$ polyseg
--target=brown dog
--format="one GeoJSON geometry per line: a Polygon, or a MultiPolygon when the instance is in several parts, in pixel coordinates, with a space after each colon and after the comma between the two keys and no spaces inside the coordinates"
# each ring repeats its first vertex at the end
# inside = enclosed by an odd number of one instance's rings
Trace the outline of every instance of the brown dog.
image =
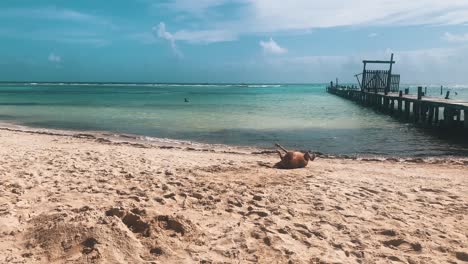
{"type": "Polygon", "coordinates": [[[275,164],[274,166],[275,168],[284,169],[291,169],[302,168],[306,167],[309,161],[313,161],[315,158],[315,154],[312,154],[308,152],[305,153],[293,151],[288,151],[278,144],[274,145],[279,148],[285,152],[285,153],[284,157],[279,149],[277,151],[280,157],[281,161],[275,164]]]}

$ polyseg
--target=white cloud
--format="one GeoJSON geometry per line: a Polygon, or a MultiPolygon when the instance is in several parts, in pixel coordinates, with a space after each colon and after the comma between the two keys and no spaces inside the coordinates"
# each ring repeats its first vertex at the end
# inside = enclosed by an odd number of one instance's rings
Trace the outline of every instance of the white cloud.
{"type": "Polygon", "coordinates": [[[62,61],[61,56],[57,55],[53,53],[50,53],[48,57],[48,60],[51,62],[56,63],[60,63],[62,61]]]}
{"type": "Polygon", "coordinates": [[[192,31],[182,30],[174,33],[173,38],[177,40],[185,41],[193,43],[204,43],[223,42],[237,40],[237,36],[233,32],[222,30],[208,30],[192,31]]]}
{"type": "Polygon", "coordinates": [[[447,32],[443,35],[443,39],[449,42],[468,42],[468,33],[462,34],[453,34],[449,32],[447,32]]]}
{"type": "MultiPolygon", "coordinates": [[[[284,76],[291,79],[281,80],[287,82],[291,82],[301,80],[312,82],[322,81],[325,82],[333,80],[337,77],[345,81],[355,81],[354,74],[358,73],[362,71],[362,59],[367,59],[384,60],[389,59],[391,53],[396,54],[394,58],[396,62],[393,69],[396,74],[401,74],[402,83],[428,83],[466,82],[466,75],[463,71],[468,67],[468,63],[465,59],[468,55],[468,46],[466,47],[440,48],[405,50],[395,50],[387,49],[378,51],[357,53],[350,55],[328,55],[265,57],[263,61],[259,61],[257,67],[269,73],[269,76],[284,76]]],[[[379,65],[373,65],[371,69],[380,69],[379,65]]]]}
{"type": "Polygon", "coordinates": [[[456,22],[461,23],[468,22],[468,17],[463,15],[462,10],[468,11],[468,1],[464,0],[415,0],[411,1],[403,0],[361,0],[357,1],[341,0],[330,0],[326,1],[312,0],[280,1],[282,0],[250,0],[250,3],[255,13],[253,19],[259,30],[273,31],[282,30],[312,28],[321,28],[343,26],[377,24],[385,25],[396,24],[410,25],[419,24],[447,24],[456,22]]]}
{"type": "Polygon", "coordinates": [[[0,11],[0,18],[11,17],[15,18],[34,19],[57,20],[73,22],[90,23],[94,24],[111,25],[110,22],[100,17],[78,11],[70,9],[59,8],[53,7],[45,7],[41,8],[5,8],[0,11]]]}
{"type": "Polygon", "coordinates": [[[0,9],[0,20],[5,19],[15,19],[21,21],[33,21],[34,23],[47,22],[52,25],[40,27],[34,30],[27,30],[22,27],[14,27],[7,32],[0,32],[0,35],[5,35],[10,38],[41,40],[75,44],[86,44],[98,46],[104,46],[110,43],[104,36],[110,29],[115,31],[119,28],[113,24],[108,20],[104,18],[90,14],[71,9],[52,7],[42,7],[40,8],[6,8],[0,9]]]}
{"type": "Polygon", "coordinates": [[[0,30],[0,37],[4,37],[13,38],[24,40],[32,40],[51,41],[60,43],[77,44],[81,44],[92,45],[98,47],[106,46],[112,42],[102,37],[96,33],[85,31],[75,30],[71,31],[46,29],[33,31],[28,31],[27,34],[23,31],[15,29],[10,29],[8,30],[0,30]]]}
{"type": "Polygon", "coordinates": [[[175,55],[182,59],[183,55],[178,49],[175,42],[176,41],[173,34],[172,34],[166,30],[166,26],[164,22],[160,22],[158,26],[153,27],[153,32],[160,38],[167,40],[170,44],[173,51],[175,55]]]}
{"type": "Polygon", "coordinates": [[[276,43],[271,37],[269,41],[260,41],[259,43],[262,48],[264,52],[268,53],[277,54],[283,54],[287,52],[287,49],[284,48],[278,45],[277,41],[276,43]]]}
{"type": "Polygon", "coordinates": [[[239,16],[234,19],[221,16],[213,15],[209,12],[228,2],[227,0],[202,0],[198,1],[182,0],[174,0],[164,6],[174,11],[192,15],[197,19],[200,13],[204,14],[202,22],[209,21],[210,29],[221,29],[231,31],[234,35],[297,30],[304,30],[316,28],[325,28],[343,26],[360,26],[375,25],[379,26],[398,25],[440,25],[463,24],[468,23],[468,0],[462,0],[374,0],[329,0],[325,1],[319,0],[296,0],[292,1],[276,0],[234,0],[233,2],[239,6],[239,16]]]}
{"type": "Polygon", "coordinates": [[[227,0],[199,0],[195,1],[191,0],[175,0],[165,3],[157,3],[153,5],[157,8],[165,7],[172,9],[183,12],[194,14],[200,16],[204,14],[208,9],[222,5],[230,1],[227,0]]]}
{"type": "MultiPolygon", "coordinates": [[[[193,43],[208,43],[219,42],[232,41],[237,39],[237,36],[231,32],[223,30],[205,30],[195,31],[181,30],[174,33],[167,32],[166,26],[164,22],[160,22],[158,26],[153,27],[153,32],[157,37],[165,40],[169,42],[174,53],[179,57],[183,57],[183,55],[176,45],[176,41],[183,41],[193,43]]],[[[148,40],[146,35],[138,34],[131,37],[135,39],[139,39],[144,43],[152,43],[148,40]]]]}

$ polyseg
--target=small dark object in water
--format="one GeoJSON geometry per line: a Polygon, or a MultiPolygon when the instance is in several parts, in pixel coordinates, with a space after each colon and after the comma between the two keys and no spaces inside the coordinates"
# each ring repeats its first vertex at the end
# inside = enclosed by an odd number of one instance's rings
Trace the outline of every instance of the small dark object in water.
{"type": "Polygon", "coordinates": [[[302,168],[306,167],[309,161],[313,161],[315,158],[315,154],[308,152],[305,153],[293,151],[288,151],[278,144],[275,144],[275,146],[286,152],[284,156],[282,155],[281,151],[277,151],[281,159],[282,160],[274,165],[275,168],[284,169],[291,169],[302,168]]]}
{"type": "Polygon", "coordinates": [[[184,98],[184,102],[188,102],[190,101],[186,98],[184,98]]]}

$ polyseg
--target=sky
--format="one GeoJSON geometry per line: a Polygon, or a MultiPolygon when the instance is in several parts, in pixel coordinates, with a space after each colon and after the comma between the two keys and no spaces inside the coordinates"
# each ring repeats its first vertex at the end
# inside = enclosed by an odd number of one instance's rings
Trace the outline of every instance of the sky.
{"type": "Polygon", "coordinates": [[[338,77],[343,82],[355,81],[354,74],[362,71],[362,59],[389,59],[391,53],[395,54],[394,72],[401,73],[402,83],[435,84],[468,84],[468,0],[288,0],[126,0],[99,1],[93,0],[68,1],[64,0],[1,0],[0,8],[0,81],[74,81],[216,83],[325,83],[338,77]]]}

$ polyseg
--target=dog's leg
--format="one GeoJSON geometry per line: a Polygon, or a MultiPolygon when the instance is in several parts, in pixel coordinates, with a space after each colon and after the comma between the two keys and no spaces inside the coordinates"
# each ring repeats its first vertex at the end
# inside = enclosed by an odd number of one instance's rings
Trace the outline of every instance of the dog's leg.
{"type": "Polygon", "coordinates": [[[280,145],[277,143],[275,143],[275,146],[279,148],[285,152],[287,153],[288,151],[280,145]]]}
{"type": "Polygon", "coordinates": [[[312,153],[312,156],[310,158],[311,161],[314,161],[316,157],[316,154],[314,153],[312,153]]]}
{"type": "Polygon", "coordinates": [[[281,161],[283,159],[283,155],[282,154],[278,149],[277,152],[279,154],[281,161]]]}

